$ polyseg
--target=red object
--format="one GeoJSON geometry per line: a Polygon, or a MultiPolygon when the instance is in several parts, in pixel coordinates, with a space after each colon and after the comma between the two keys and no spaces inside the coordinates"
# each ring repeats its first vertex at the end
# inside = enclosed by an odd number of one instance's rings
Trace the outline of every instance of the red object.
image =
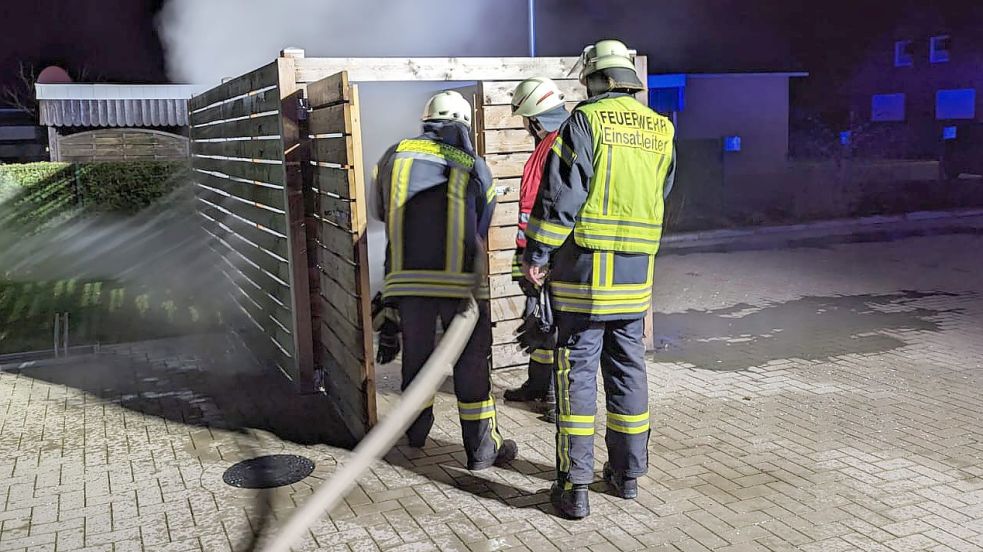
{"type": "Polygon", "coordinates": [[[516,246],[523,249],[526,245],[525,230],[539,190],[543,175],[546,159],[559,133],[555,131],[547,135],[537,146],[533,153],[524,165],[520,186],[519,211],[519,231],[516,238],[516,246]]]}

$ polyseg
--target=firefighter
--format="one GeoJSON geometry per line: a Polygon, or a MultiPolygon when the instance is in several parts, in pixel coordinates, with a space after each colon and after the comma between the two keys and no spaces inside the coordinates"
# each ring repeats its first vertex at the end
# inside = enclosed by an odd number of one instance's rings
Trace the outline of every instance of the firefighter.
{"type": "Polygon", "coordinates": [[[643,339],[644,315],[650,306],[655,256],[660,244],[665,204],[675,173],[674,128],[670,121],[636,101],[632,95],[644,89],[635,71],[632,52],[620,41],[604,40],[584,49],[580,82],[586,86],[589,99],[579,104],[561,128],[547,159],[543,182],[528,225],[522,270],[531,283],[542,284],[548,272],[557,332],[555,383],[557,391],[557,479],[550,496],[560,515],[578,520],[589,515],[588,485],[594,478],[593,446],[597,391],[597,371],[600,364],[606,399],[606,444],[609,458],[603,473],[611,493],[627,500],[637,497],[637,481],[648,469],[649,410],[643,339]]]}
{"type": "MultiPolygon", "coordinates": [[[[447,91],[434,95],[424,107],[422,136],[402,141],[388,149],[376,167],[375,215],[386,224],[388,242],[383,292],[384,302],[396,305],[402,337],[402,389],[406,389],[434,350],[437,322],[446,330],[462,304],[479,287],[480,271],[475,270],[495,206],[495,193],[489,168],[475,153],[470,137],[472,107],[458,92],[447,91]]],[[[502,438],[498,426],[490,372],[491,325],[486,283],[479,299],[479,321],[453,373],[468,469],[478,470],[508,463],[517,456],[517,443],[502,438]]],[[[406,431],[410,446],[422,449],[434,421],[432,401],[406,431]]]]}
{"type": "MultiPolygon", "coordinates": [[[[525,232],[531,211],[539,189],[546,158],[557,135],[557,131],[562,123],[568,116],[563,96],[555,82],[547,78],[536,77],[528,79],[519,84],[513,93],[511,105],[513,114],[522,117],[524,127],[533,138],[536,144],[535,150],[524,166],[520,187],[518,231],[516,238],[516,251],[513,263],[512,277],[520,284],[527,297],[525,317],[530,317],[536,305],[538,291],[524,277],[521,271],[521,261],[526,243],[525,232]]],[[[554,361],[553,347],[547,345],[533,349],[530,355],[527,381],[517,388],[507,390],[504,395],[505,400],[521,402],[543,401],[546,407],[545,420],[555,423],[555,397],[552,374],[554,361]]]]}

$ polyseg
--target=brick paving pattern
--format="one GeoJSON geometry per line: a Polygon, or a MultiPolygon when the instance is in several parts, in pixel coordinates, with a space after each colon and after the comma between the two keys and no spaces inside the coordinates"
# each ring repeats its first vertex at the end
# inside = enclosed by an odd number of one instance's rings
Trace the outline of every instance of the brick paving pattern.
{"type": "MultiPolygon", "coordinates": [[[[603,482],[593,486],[591,518],[577,523],[555,518],[546,493],[553,474],[553,430],[525,407],[500,402],[501,428],[520,443],[520,458],[512,468],[473,473],[465,471],[453,396],[444,392],[437,399],[438,420],[425,451],[397,447],[365,477],[344,504],[314,527],[302,549],[349,551],[495,550],[828,551],[983,551],[983,365],[983,258],[983,236],[958,234],[821,248],[666,256],[659,260],[656,326],[660,348],[649,362],[653,424],[650,471],[635,502],[620,501],[605,494],[603,482]]],[[[192,338],[113,348],[95,357],[4,368],[0,375],[0,551],[248,551],[330,475],[351,444],[316,397],[297,399],[279,376],[250,365],[218,338],[192,338]],[[236,461],[273,453],[299,454],[316,462],[314,474],[295,485],[264,491],[236,489],[222,482],[222,473],[236,461]]],[[[382,411],[392,402],[399,377],[391,366],[379,372],[382,411]]],[[[496,392],[522,381],[522,371],[495,374],[496,392]]],[[[598,469],[603,459],[603,424],[598,429],[598,469]]]]}

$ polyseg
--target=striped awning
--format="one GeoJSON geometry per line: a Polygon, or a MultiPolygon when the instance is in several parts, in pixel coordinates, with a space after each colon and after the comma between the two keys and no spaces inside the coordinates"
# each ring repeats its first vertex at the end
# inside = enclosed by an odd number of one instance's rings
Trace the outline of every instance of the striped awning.
{"type": "Polygon", "coordinates": [[[202,87],[183,85],[143,85],[37,84],[36,88],[39,105],[40,125],[54,127],[160,127],[187,126],[189,122],[187,100],[200,91],[202,87]]]}
{"type": "Polygon", "coordinates": [[[40,102],[40,124],[44,126],[59,127],[151,127],[188,126],[188,113],[187,100],[172,100],[44,100],[40,102]]]}

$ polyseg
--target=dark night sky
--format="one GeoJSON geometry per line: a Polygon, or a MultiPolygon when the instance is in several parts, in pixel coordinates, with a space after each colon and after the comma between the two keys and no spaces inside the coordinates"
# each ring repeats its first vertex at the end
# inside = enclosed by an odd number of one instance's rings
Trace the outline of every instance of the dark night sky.
{"type": "MultiPolygon", "coordinates": [[[[859,56],[871,39],[891,26],[901,1],[886,11],[884,0],[828,0],[822,1],[762,0],[539,0],[539,53],[545,55],[575,55],[584,43],[600,36],[617,36],[648,55],[652,72],[693,72],[807,70],[819,78],[834,77],[859,56]]],[[[85,67],[90,80],[138,82],[167,82],[163,50],[156,34],[154,16],[165,0],[3,0],[0,4],[0,85],[13,81],[20,60],[41,67],[59,63],[75,74],[85,67]]],[[[960,0],[937,0],[957,4],[960,0]]]]}

